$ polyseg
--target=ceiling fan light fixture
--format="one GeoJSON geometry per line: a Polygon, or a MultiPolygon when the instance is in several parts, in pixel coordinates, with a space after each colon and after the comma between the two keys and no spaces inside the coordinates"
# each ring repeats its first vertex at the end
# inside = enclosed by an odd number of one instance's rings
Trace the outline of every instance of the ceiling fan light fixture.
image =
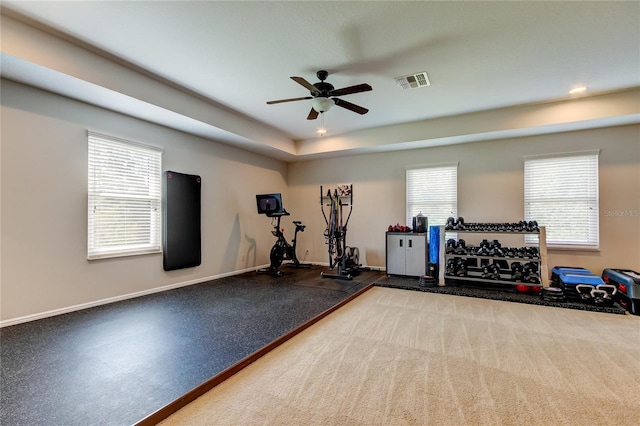
{"type": "Polygon", "coordinates": [[[313,109],[319,113],[323,113],[329,110],[334,104],[334,100],[327,97],[318,97],[312,100],[312,105],[313,109]]]}

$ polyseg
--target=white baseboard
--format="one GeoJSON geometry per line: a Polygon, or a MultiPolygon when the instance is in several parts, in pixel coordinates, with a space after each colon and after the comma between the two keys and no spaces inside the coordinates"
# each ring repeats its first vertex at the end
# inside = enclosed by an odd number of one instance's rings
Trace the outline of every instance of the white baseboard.
{"type": "MultiPolygon", "coordinates": [[[[0,328],[37,320],[81,310],[121,301],[151,294],[170,290],[186,286],[245,273],[268,267],[267,263],[266,265],[258,266],[202,278],[172,284],[142,291],[80,304],[29,315],[0,321],[0,328]]],[[[305,262],[310,264],[329,267],[328,262],[305,262]]],[[[382,271],[386,268],[380,267],[368,267],[372,270],[377,271],[382,271]]]]}
{"type": "Polygon", "coordinates": [[[268,265],[259,266],[216,275],[167,285],[138,292],[108,298],[86,303],[66,307],[6,320],[0,321],[0,328],[37,320],[59,315],[103,305],[170,290],[186,286],[236,275],[242,274],[248,272],[254,271],[261,268],[268,267],[268,265]]]}

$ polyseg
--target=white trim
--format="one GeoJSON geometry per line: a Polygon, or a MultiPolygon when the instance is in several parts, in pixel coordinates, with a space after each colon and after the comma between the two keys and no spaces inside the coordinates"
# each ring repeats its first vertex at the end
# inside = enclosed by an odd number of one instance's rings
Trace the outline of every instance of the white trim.
{"type": "Polygon", "coordinates": [[[162,248],[146,248],[141,250],[131,250],[113,251],[103,254],[96,254],[88,255],[87,258],[88,261],[94,261],[104,259],[109,259],[119,257],[132,256],[143,255],[158,254],[162,253],[162,248]]]}
{"type": "Polygon", "coordinates": [[[405,166],[405,170],[410,170],[428,168],[449,167],[459,167],[459,163],[457,160],[456,162],[434,163],[430,164],[412,165],[405,166]]]}
{"type": "Polygon", "coordinates": [[[557,246],[548,246],[547,250],[548,252],[555,251],[578,251],[585,252],[583,251],[599,252],[601,251],[599,246],[595,247],[589,246],[586,247],[577,245],[559,245],[557,246]]]}
{"type": "Polygon", "coordinates": [[[0,321],[0,328],[60,315],[72,312],[135,298],[178,288],[190,285],[197,284],[222,278],[241,274],[270,266],[268,265],[254,267],[216,275],[168,285],[138,292],[127,294],[62,308],[52,310],[30,315],[0,321]]]}
{"type": "Polygon", "coordinates": [[[152,150],[157,152],[164,153],[164,148],[160,146],[154,145],[149,144],[131,140],[111,135],[90,130],[87,130],[87,136],[106,140],[115,142],[129,146],[133,146],[139,148],[147,150],[152,150]]]}
{"type": "Polygon", "coordinates": [[[595,150],[575,151],[569,152],[551,153],[547,154],[527,155],[523,156],[523,161],[542,159],[562,157],[579,156],[587,156],[592,155],[599,156],[600,152],[600,149],[593,149],[595,150]]]}

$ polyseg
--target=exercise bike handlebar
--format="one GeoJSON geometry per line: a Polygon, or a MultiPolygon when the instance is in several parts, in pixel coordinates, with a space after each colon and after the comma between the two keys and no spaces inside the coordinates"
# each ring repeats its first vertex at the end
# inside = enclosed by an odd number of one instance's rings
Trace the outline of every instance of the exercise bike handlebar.
{"type": "Polygon", "coordinates": [[[284,209],[283,210],[282,212],[267,213],[267,216],[270,217],[277,217],[288,216],[291,214],[284,209]]]}
{"type": "MultiPolygon", "coordinates": [[[[332,194],[330,188],[327,192],[326,197],[323,193],[323,187],[321,184],[320,189],[320,198],[321,210],[326,224],[329,225],[329,219],[328,219],[324,209],[325,207],[325,198],[331,201],[338,200],[343,198],[347,198],[347,196],[339,196],[336,189],[335,194],[332,194]]],[[[341,227],[345,230],[347,226],[352,212],[353,206],[353,190],[351,185],[348,197],[348,201],[347,205],[349,206],[349,212],[346,219],[344,223],[341,227]]]]}

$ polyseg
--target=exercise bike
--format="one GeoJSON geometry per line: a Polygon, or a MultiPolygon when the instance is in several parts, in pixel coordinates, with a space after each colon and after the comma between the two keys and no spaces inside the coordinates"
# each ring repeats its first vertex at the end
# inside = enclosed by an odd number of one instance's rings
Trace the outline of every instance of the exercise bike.
{"type": "Polygon", "coordinates": [[[296,254],[297,238],[298,232],[304,232],[306,225],[303,225],[301,221],[291,221],[295,226],[294,238],[291,245],[286,239],[280,226],[282,217],[291,215],[282,207],[281,194],[266,194],[264,195],[257,195],[258,213],[263,214],[271,218],[274,229],[271,233],[276,237],[276,241],[271,249],[270,254],[270,266],[267,268],[259,269],[257,273],[267,273],[276,276],[282,276],[283,272],[279,269],[284,261],[292,261],[287,265],[298,268],[307,268],[311,266],[310,264],[304,264],[299,261],[296,254]]]}

